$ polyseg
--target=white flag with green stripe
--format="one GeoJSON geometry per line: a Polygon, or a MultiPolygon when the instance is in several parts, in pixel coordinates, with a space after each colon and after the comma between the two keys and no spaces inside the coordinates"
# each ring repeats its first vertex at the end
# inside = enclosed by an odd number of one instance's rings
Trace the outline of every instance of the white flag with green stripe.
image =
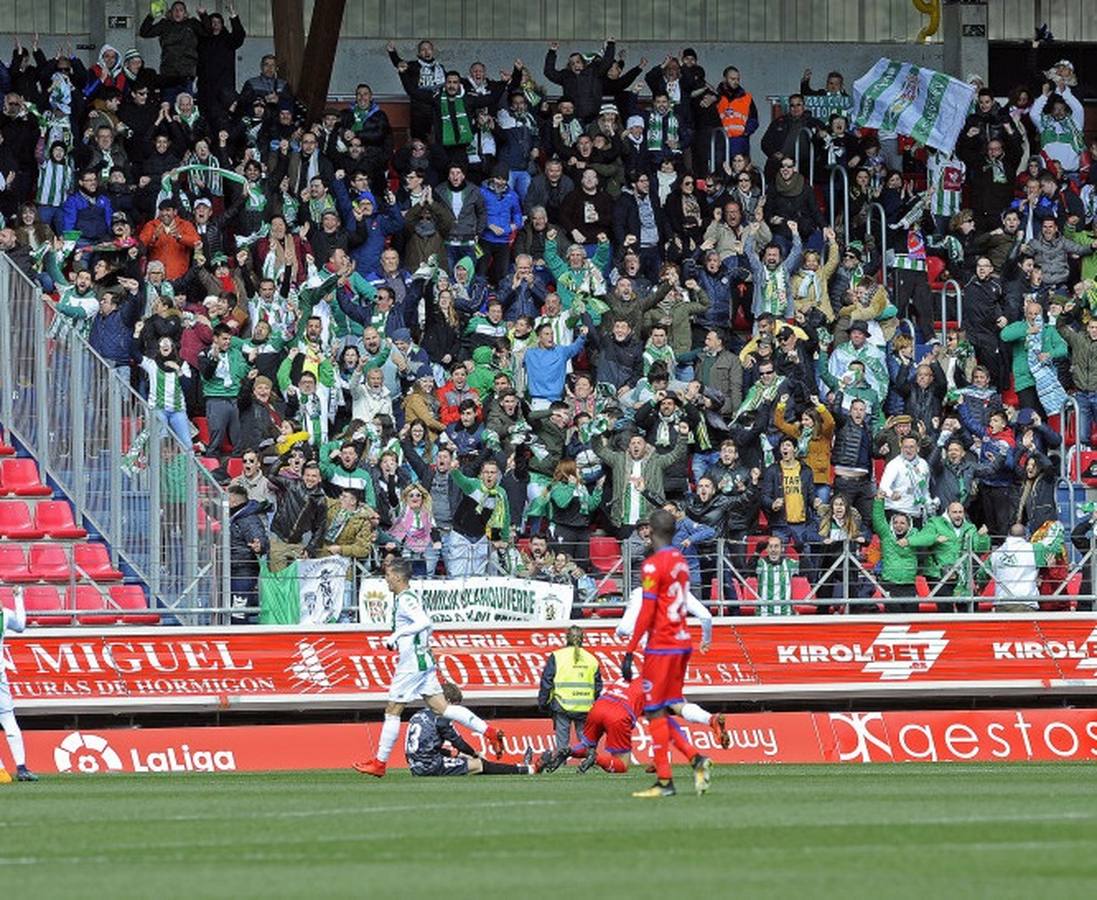
{"type": "Polygon", "coordinates": [[[919,143],[949,154],[953,150],[974,97],[974,87],[942,73],[904,62],[881,58],[868,72],[855,82],[853,96],[854,123],[858,126],[909,136],[919,143]]]}

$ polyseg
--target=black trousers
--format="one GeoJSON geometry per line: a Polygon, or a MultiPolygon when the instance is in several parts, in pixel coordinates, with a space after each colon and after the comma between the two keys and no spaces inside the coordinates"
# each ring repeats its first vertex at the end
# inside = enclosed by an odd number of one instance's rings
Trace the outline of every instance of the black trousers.
{"type": "Polygon", "coordinates": [[[833,488],[833,492],[844,497],[849,505],[857,509],[861,516],[863,522],[867,523],[871,522],[873,504],[875,497],[875,486],[871,477],[867,475],[860,478],[850,478],[836,475],[833,488]]]}
{"type": "Polygon", "coordinates": [[[916,587],[914,583],[904,584],[889,582],[881,582],[881,586],[889,599],[885,598],[885,612],[913,613],[918,611],[918,600],[909,601],[899,598],[917,598],[916,587]]]}

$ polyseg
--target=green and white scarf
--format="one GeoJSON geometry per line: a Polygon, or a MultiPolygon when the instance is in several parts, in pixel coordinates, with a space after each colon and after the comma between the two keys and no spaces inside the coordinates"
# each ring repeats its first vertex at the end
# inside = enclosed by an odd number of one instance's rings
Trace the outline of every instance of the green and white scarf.
{"type": "Polygon", "coordinates": [[[738,420],[745,412],[753,412],[765,403],[773,402],[777,397],[778,390],[781,385],[781,379],[777,378],[767,387],[761,380],[754,383],[748,391],[746,396],[733,417],[733,421],[738,420]]]}
{"type": "Polygon", "coordinates": [[[912,487],[914,509],[924,515],[928,514],[930,502],[929,493],[928,468],[924,469],[919,466],[920,458],[916,457],[913,461],[902,458],[907,479],[912,487]]]}
{"type": "Polygon", "coordinates": [[[439,96],[439,101],[441,113],[442,137],[442,145],[448,147],[460,146],[464,147],[471,143],[473,136],[473,131],[466,108],[463,89],[461,94],[451,97],[443,91],[439,96]]]}
{"type": "Polygon", "coordinates": [[[814,435],[814,426],[809,426],[801,429],[800,435],[797,440],[797,456],[803,458],[807,456],[811,441],[814,435]]]}
{"type": "Polygon", "coordinates": [[[679,125],[677,117],[673,111],[669,111],[664,116],[652,110],[649,119],[646,133],[647,149],[654,152],[661,149],[665,140],[677,142],[679,138],[679,125]]]}
{"type": "Polygon", "coordinates": [[[763,288],[763,311],[768,312],[776,318],[784,319],[787,308],[787,297],[788,293],[787,274],[783,265],[778,265],[774,270],[766,270],[763,288]]]}
{"type": "Polygon", "coordinates": [[[1040,143],[1042,147],[1046,148],[1053,144],[1060,144],[1068,146],[1072,151],[1080,154],[1085,148],[1084,136],[1075,123],[1072,117],[1068,115],[1060,119],[1045,113],[1040,116],[1040,143]]]}
{"type": "Polygon", "coordinates": [[[996,184],[1001,184],[1006,183],[1007,179],[1005,171],[1004,158],[1000,157],[994,158],[988,157],[984,169],[986,171],[990,171],[992,176],[992,182],[996,184]]]}
{"type": "Polygon", "coordinates": [[[1062,409],[1068,398],[1059,379],[1053,360],[1043,361],[1039,357],[1043,350],[1043,326],[1037,331],[1026,336],[1027,361],[1041,405],[1047,410],[1058,411],[1062,409]]]}

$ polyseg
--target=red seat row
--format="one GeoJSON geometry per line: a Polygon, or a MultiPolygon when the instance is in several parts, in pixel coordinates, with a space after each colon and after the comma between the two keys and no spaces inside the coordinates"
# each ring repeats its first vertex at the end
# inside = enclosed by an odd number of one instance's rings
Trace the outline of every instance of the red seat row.
{"type": "Polygon", "coordinates": [[[67,501],[59,500],[44,500],[37,503],[32,515],[27,503],[21,500],[0,500],[0,538],[19,540],[32,540],[47,537],[57,539],[82,539],[87,537],[87,531],[75,523],[71,507],[67,501]]]}
{"type": "Polygon", "coordinates": [[[36,462],[27,458],[6,458],[0,461],[0,496],[41,497],[51,497],[53,490],[42,482],[36,462]]]}
{"type": "Polygon", "coordinates": [[[96,581],[121,581],[124,574],[112,566],[105,545],[96,543],[74,544],[69,555],[67,546],[56,544],[31,544],[28,555],[20,545],[0,542],[0,582],[20,583],[45,582],[69,582],[73,577],[77,580],[86,577],[96,581]]]}
{"type": "MultiPolygon", "coordinates": [[[[77,611],[84,610],[107,610],[109,611],[76,615],[76,622],[83,625],[144,624],[154,625],[159,623],[159,616],[148,611],[148,603],[143,589],[138,585],[113,585],[104,591],[93,585],[77,585],[61,591],[56,587],[49,585],[30,585],[25,588],[24,600],[29,624],[61,626],[72,624],[72,615],[54,615],[37,614],[61,609],[77,611]]],[[[0,605],[9,610],[15,607],[11,588],[0,587],[0,605]]]]}

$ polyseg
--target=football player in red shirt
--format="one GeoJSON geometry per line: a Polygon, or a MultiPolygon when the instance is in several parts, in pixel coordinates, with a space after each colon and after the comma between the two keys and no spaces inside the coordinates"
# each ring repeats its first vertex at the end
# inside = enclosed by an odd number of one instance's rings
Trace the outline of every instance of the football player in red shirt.
{"type": "MultiPolygon", "coordinates": [[[[633,793],[635,797],[656,798],[675,795],[670,758],[672,729],[668,712],[679,713],[685,702],[683,687],[687,664],[692,650],[692,639],[686,623],[686,610],[689,591],[689,568],[686,559],[672,544],[676,523],[672,514],[659,508],[650,515],[652,545],[655,551],[644,563],[642,569],[643,605],[622,661],[622,678],[632,681],[633,654],[642,638],[647,638],[641,675],[644,695],[644,713],[650,723],[657,780],[651,788],[633,793]]],[[[693,761],[696,793],[703,794],[708,788],[711,775],[711,762],[690,748],[688,755],[693,761]]]]}
{"type": "MultiPolygon", "coordinates": [[[[588,713],[579,742],[558,751],[546,751],[541,758],[542,771],[552,772],[571,757],[583,758],[577,770],[583,774],[595,765],[610,773],[623,775],[628,769],[631,752],[632,731],[643,712],[644,696],[642,680],[635,680],[631,683],[617,682],[607,685],[588,713]],[[599,751],[598,744],[604,734],[605,740],[603,748],[599,751]]],[[[681,727],[671,719],[671,742],[689,761],[697,755],[681,727]]]]}

